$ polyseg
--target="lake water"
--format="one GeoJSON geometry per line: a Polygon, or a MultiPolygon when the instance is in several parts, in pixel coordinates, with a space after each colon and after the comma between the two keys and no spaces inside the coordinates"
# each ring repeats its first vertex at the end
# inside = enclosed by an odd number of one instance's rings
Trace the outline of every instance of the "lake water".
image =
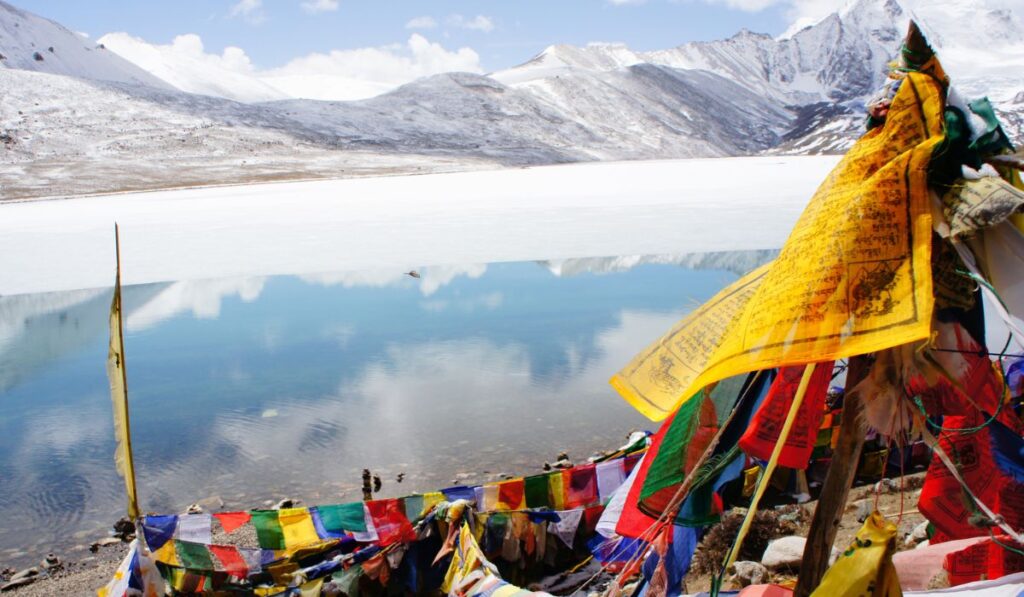
{"type": "MultiPolygon", "coordinates": [[[[630,430],[655,427],[623,402],[606,382],[611,375],[689,310],[771,254],[757,253],[584,259],[422,268],[418,279],[396,270],[164,283],[125,287],[126,347],[133,438],[140,502],[144,511],[175,512],[204,497],[219,496],[229,509],[245,509],[290,496],[311,504],[358,500],[363,467],[382,475],[382,497],[437,489],[451,484],[533,473],[564,449],[575,461],[621,444],[630,430]]],[[[124,512],[123,484],[114,471],[111,408],[105,369],[108,338],[106,325],[111,289],[0,296],[0,565],[23,565],[52,550],[76,557],[124,512]]]]}

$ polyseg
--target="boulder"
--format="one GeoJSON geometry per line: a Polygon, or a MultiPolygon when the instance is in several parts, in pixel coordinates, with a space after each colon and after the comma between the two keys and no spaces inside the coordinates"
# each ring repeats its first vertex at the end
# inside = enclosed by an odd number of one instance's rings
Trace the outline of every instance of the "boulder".
{"type": "Polygon", "coordinates": [[[734,580],[742,587],[763,584],[768,580],[769,573],[765,566],[758,562],[746,561],[738,561],[733,564],[734,576],[734,580]]]}
{"type": "Polygon", "coordinates": [[[915,527],[905,538],[904,543],[906,547],[912,547],[928,539],[927,530],[929,522],[926,520],[915,527]]]}
{"type": "MultiPolygon", "coordinates": [[[[799,570],[806,542],[806,537],[789,536],[774,540],[767,546],[760,563],[770,570],[784,569],[799,570]]],[[[840,552],[833,547],[829,561],[830,565],[838,558],[840,552]]]]}

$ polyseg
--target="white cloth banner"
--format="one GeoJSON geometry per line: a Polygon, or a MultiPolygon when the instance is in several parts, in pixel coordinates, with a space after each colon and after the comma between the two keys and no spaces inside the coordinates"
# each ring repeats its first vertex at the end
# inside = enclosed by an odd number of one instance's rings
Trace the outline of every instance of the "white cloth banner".
{"type": "Polygon", "coordinates": [[[584,512],[583,508],[566,511],[556,511],[560,519],[555,525],[555,533],[570,550],[573,546],[576,533],[584,512]]]}
{"type": "Polygon", "coordinates": [[[597,483],[600,502],[604,503],[611,498],[615,491],[621,486],[625,479],[624,458],[618,458],[613,460],[597,464],[596,471],[597,483]]]}
{"type": "Polygon", "coordinates": [[[596,532],[606,538],[612,538],[617,536],[615,530],[625,504],[626,499],[640,469],[646,454],[636,464],[627,478],[613,494],[596,526],[596,532]]]}
{"type": "Polygon", "coordinates": [[[179,517],[177,528],[177,539],[195,543],[212,544],[212,516],[209,514],[187,514],[179,517]]]}

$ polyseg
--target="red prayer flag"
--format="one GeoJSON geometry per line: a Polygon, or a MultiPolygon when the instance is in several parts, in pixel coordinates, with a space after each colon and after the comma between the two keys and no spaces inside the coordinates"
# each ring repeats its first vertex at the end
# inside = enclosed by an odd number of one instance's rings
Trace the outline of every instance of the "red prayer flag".
{"type": "MultiPolygon", "coordinates": [[[[973,428],[982,424],[988,415],[977,411],[967,416],[948,416],[943,419],[943,426],[948,430],[941,433],[938,440],[943,450],[955,463],[965,483],[979,500],[994,511],[1000,513],[1011,528],[1020,529],[1024,524],[1024,486],[1016,482],[997,466],[992,456],[990,432],[986,426],[971,434],[958,433],[952,430],[973,428]]],[[[987,529],[972,525],[969,520],[972,514],[966,506],[966,498],[959,483],[935,453],[926,475],[918,504],[919,511],[933,524],[938,532],[931,543],[939,543],[943,539],[950,540],[988,535],[987,529]]],[[[1014,425],[1020,425],[1011,411],[1004,409],[1014,425]]]]}
{"type": "Polygon", "coordinates": [[[565,509],[574,509],[586,506],[598,502],[598,495],[596,471],[596,464],[579,465],[564,471],[564,483],[566,495],[565,509]]]}
{"type": "MultiPolygon", "coordinates": [[[[989,537],[982,541],[946,555],[942,566],[948,573],[950,587],[985,579],[997,579],[1009,574],[1024,571],[1024,557],[993,542],[989,537]]],[[[1000,542],[1019,550],[1023,546],[1018,545],[1006,535],[997,537],[1000,542]]]]}
{"type": "MultiPolygon", "coordinates": [[[[806,366],[782,367],[778,376],[772,384],[761,407],[755,414],[749,427],[739,441],[740,449],[750,456],[766,461],[770,458],[790,409],[806,366]]],[[[778,460],[780,466],[797,469],[807,469],[817,438],[817,433],[824,415],[825,401],[835,362],[817,363],[804,397],[778,460]]]]}
{"type": "Polygon", "coordinates": [[[498,484],[499,488],[498,505],[499,509],[518,510],[525,508],[525,482],[522,478],[505,481],[498,484]]]}
{"type": "Polygon", "coordinates": [[[232,512],[214,513],[213,516],[217,518],[225,532],[229,534],[250,521],[251,517],[249,512],[244,511],[242,512],[232,512]]]}
{"type": "Polygon", "coordinates": [[[238,551],[237,547],[228,545],[216,545],[212,544],[208,546],[211,552],[221,563],[224,571],[230,575],[243,580],[248,576],[248,568],[244,559],[238,551]]]}
{"type": "Polygon", "coordinates": [[[584,511],[584,519],[585,529],[588,534],[594,533],[598,522],[605,508],[602,504],[588,507],[584,511]]]}
{"type": "Polygon", "coordinates": [[[378,536],[380,545],[385,546],[399,542],[415,540],[415,532],[409,520],[405,515],[402,502],[398,499],[384,499],[365,502],[378,536]]]}

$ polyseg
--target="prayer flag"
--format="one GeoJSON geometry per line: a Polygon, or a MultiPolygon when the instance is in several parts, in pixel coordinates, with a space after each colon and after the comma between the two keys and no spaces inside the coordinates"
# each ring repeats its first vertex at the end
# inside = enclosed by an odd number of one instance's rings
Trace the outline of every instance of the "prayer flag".
{"type": "Polygon", "coordinates": [[[566,497],[566,491],[564,481],[564,475],[565,471],[556,471],[548,476],[548,498],[550,506],[556,510],[560,510],[565,509],[566,497]]]}
{"type": "Polygon", "coordinates": [[[599,499],[603,503],[607,502],[618,488],[624,482],[626,475],[622,459],[615,459],[609,461],[598,463],[596,469],[597,482],[599,499]]]}
{"type": "Polygon", "coordinates": [[[525,508],[525,484],[524,479],[513,479],[498,483],[498,507],[502,509],[511,510],[519,510],[525,508]]]}
{"type": "Polygon", "coordinates": [[[549,496],[549,484],[548,475],[539,475],[529,476],[524,479],[524,489],[526,504],[528,508],[544,508],[549,507],[550,503],[549,496]]]}
{"type": "Polygon", "coordinates": [[[338,533],[343,532],[366,532],[367,528],[364,504],[359,502],[345,504],[321,506],[316,507],[317,511],[325,529],[330,532],[338,533]]]}
{"type": "Polygon", "coordinates": [[[159,549],[168,541],[173,537],[178,525],[178,516],[174,515],[168,515],[156,516],[153,515],[144,517],[142,525],[143,532],[146,544],[151,552],[159,549]]]}
{"type": "Polygon", "coordinates": [[[210,514],[187,514],[178,518],[177,530],[176,537],[181,540],[193,543],[208,544],[212,543],[212,518],[210,514]]]}
{"type": "MultiPolygon", "coordinates": [[[[769,390],[762,406],[757,411],[739,442],[739,448],[748,455],[765,461],[769,460],[793,401],[804,371],[804,366],[782,368],[769,390]]],[[[818,436],[818,431],[824,414],[825,402],[834,366],[834,362],[826,362],[816,366],[797,414],[778,460],[778,465],[794,469],[806,470],[818,436]]]]}
{"type": "Polygon", "coordinates": [[[284,536],[285,549],[292,550],[304,546],[319,542],[320,538],[317,533],[308,508],[283,508],[278,511],[278,519],[284,536]]]}
{"type": "Polygon", "coordinates": [[[188,541],[175,540],[174,544],[177,555],[182,567],[194,570],[215,570],[209,549],[206,544],[188,542],[188,541]]]}
{"type": "Polygon", "coordinates": [[[598,502],[598,493],[596,473],[596,466],[592,463],[573,467],[564,471],[564,480],[566,497],[565,508],[572,509],[586,506],[598,502]]]}
{"type": "MultiPolygon", "coordinates": [[[[923,73],[909,72],[892,101],[885,123],[862,136],[817,190],[776,260],[739,279],[692,313],[637,356],[611,380],[612,385],[633,406],[652,420],[661,420],[712,382],[745,372],[860,355],[929,338],[934,303],[931,272],[931,222],[927,178],[933,150],[943,141],[944,82],[923,73]]],[[[936,62],[932,72],[942,72],[936,62]]]]}
{"type": "Polygon", "coordinates": [[[575,509],[566,511],[557,511],[560,519],[554,526],[554,532],[563,543],[572,550],[576,533],[584,513],[583,509],[575,509]]]}
{"type": "Polygon", "coordinates": [[[251,517],[249,512],[243,511],[239,512],[230,512],[214,513],[213,515],[220,523],[224,531],[229,534],[250,521],[251,517]]]}
{"type": "Polygon", "coordinates": [[[411,524],[405,515],[399,499],[386,499],[366,502],[375,529],[377,533],[379,542],[382,547],[398,542],[410,541],[415,539],[415,533],[411,524]]]}
{"type": "Polygon", "coordinates": [[[107,369],[113,409],[114,431],[116,440],[115,461],[117,471],[124,479],[128,503],[127,508],[128,518],[134,521],[138,519],[140,514],[137,495],[131,441],[123,334],[119,238],[117,225],[115,223],[115,240],[117,264],[113,297],[110,309],[109,322],[110,335],[107,362],[107,369]]]}
{"type": "Polygon", "coordinates": [[[211,545],[209,547],[211,553],[220,561],[222,570],[230,575],[243,580],[248,576],[249,566],[237,547],[228,545],[211,545]]]}

